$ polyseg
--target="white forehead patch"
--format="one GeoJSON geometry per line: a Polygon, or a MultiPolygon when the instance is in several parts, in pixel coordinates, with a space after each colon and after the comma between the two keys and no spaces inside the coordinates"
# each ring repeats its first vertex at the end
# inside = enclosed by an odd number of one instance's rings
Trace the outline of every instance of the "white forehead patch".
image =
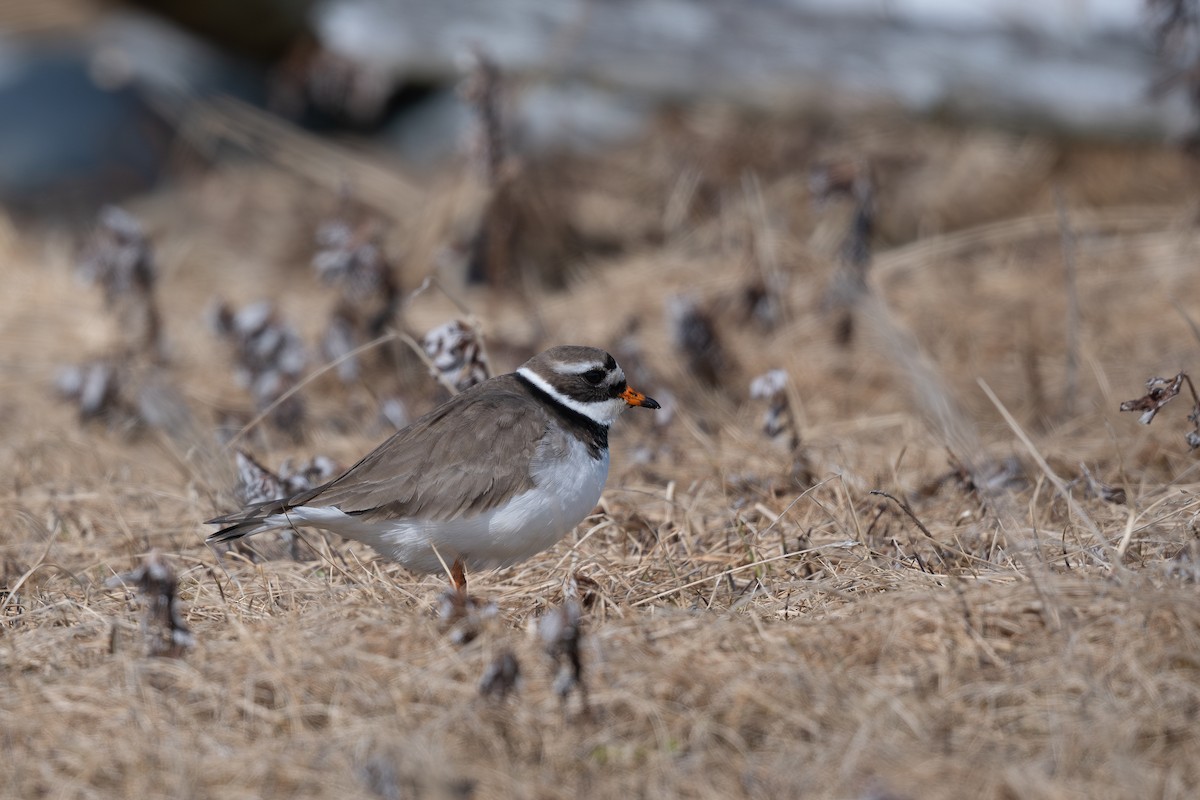
{"type": "Polygon", "coordinates": [[[583,362],[561,363],[556,366],[557,371],[566,374],[582,374],[595,369],[607,370],[603,364],[599,362],[593,361],[591,362],[583,362]]]}

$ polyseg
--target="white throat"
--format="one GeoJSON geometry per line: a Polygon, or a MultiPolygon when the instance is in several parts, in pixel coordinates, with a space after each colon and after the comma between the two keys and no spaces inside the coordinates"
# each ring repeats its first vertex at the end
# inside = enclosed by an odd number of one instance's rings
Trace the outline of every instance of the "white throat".
{"type": "Polygon", "coordinates": [[[535,372],[526,367],[522,367],[516,372],[522,377],[565,407],[570,409],[605,427],[609,427],[629,405],[619,397],[599,402],[583,402],[564,395],[554,388],[535,372]]]}

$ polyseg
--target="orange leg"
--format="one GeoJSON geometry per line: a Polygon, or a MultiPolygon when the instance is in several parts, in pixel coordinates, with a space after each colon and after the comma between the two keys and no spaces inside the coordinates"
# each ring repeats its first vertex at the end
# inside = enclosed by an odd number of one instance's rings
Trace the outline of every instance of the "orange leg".
{"type": "Polygon", "coordinates": [[[453,587],[461,596],[466,596],[467,582],[463,560],[458,557],[453,563],[450,570],[450,579],[453,587]]]}

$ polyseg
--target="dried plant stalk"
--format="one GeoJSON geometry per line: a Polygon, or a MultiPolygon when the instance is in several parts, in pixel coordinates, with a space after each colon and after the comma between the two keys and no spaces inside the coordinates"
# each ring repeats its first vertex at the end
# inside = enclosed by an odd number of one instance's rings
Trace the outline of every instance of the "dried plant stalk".
{"type": "Polygon", "coordinates": [[[181,658],[195,643],[178,601],[178,584],[175,574],[161,553],[153,549],[139,567],[130,572],[116,576],[108,582],[110,586],[133,584],[137,586],[144,609],[141,628],[149,656],[181,658]]]}
{"type": "Polygon", "coordinates": [[[1147,394],[1141,397],[1122,402],[1119,411],[1142,411],[1139,422],[1148,425],[1165,406],[1180,394],[1182,386],[1186,384],[1193,398],[1193,406],[1187,417],[1194,427],[1184,436],[1191,450],[1200,447],[1200,400],[1193,383],[1189,376],[1182,371],[1170,379],[1152,377],[1146,381],[1147,394]]]}

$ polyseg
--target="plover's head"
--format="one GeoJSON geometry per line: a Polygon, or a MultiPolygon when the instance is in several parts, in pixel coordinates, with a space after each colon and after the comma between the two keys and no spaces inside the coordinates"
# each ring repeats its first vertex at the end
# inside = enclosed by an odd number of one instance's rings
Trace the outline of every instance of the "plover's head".
{"type": "Polygon", "coordinates": [[[578,346],[556,346],[541,353],[528,361],[517,370],[518,374],[562,405],[607,428],[629,406],[638,406],[653,409],[661,407],[657,402],[627,385],[624,372],[610,354],[597,348],[578,346]]]}

